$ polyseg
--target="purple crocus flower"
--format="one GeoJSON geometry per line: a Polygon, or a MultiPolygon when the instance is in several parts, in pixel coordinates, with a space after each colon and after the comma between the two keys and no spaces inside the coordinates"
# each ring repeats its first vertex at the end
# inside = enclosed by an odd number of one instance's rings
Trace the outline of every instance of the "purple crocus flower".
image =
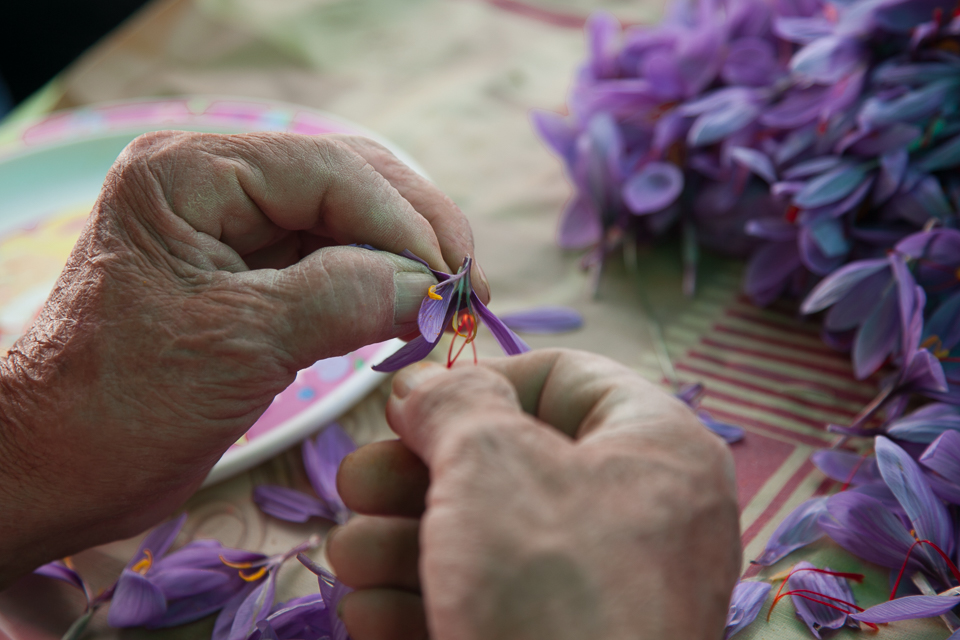
{"type": "Polygon", "coordinates": [[[701,423],[708,429],[725,440],[729,445],[741,441],[744,437],[745,433],[743,429],[737,426],[722,422],[715,419],[706,411],[699,408],[700,401],[705,393],[705,389],[701,383],[683,385],[675,395],[680,400],[693,409],[701,423]]]}
{"type": "Polygon", "coordinates": [[[921,595],[900,597],[874,606],[859,613],[851,614],[852,619],[875,624],[892,622],[902,620],[940,616],[950,611],[960,603],[960,595],[956,594],[948,595],[921,595]]]}
{"type": "Polygon", "coordinates": [[[317,495],[313,496],[291,488],[274,485],[262,485],[255,488],[253,494],[254,502],[266,513],[280,519],[293,522],[305,522],[312,517],[321,517],[343,524],[349,517],[350,513],[337,492],[336,477],[341,461],[356,449],[356,445],[350,437],[337,423],[327,426],[314,440],[307,439],[302,444],[303,463],[310,483],[317,495]]]}
{"type": "Polygon", "coordinates": [[[280,568],[287,560],[319,545],[321,539],[317,536],[313,536],[305,542],[284,553],[267,557],[256,553],[256,559],[237,562],[222,557],[223,564],[236,571],[247,586],[233,597],[222,609],[215,624],[212,640],[244,640],[258,630],[258,625],[269,617],[273,610],[275,597],[277,576],[280,568]]]}
{"type": "Polygon", "coordinates": [[[248,636],[247,640],[320,640],[331,636],[330,617],[321,593],[316,593],[290,600],[276,605],[268,617],[257,623],[257,629],[248,636]]]}
{"type": "Polygon", "coordinates": [[[919,462],[933,473],[928,473],[927,478],[934,493],[940,498],[952,504],[960,505],[960,433],[950,430],[944,432],[931,443],[920,457],[919,462]]]}
{"type": "Polygon", "coordinates": [[[732,593],[725,628],[724,640],[728,640],[741,630],[751,624],[757,617],[773,585],[766,582],[748,581],[740,581],[735,587],[732,593]]]}
{"type": "Polygon", "coordinates": [[[930,403],[910,413],[892,421],[885,427],[884,432],[890,437],[898,440],[917,443],[928,444],[932,442],[942,434],[950,430],[960,432],[960,406],[951,405],[943,403],[930,403]]]}
{"type": "Polygon", "coordinates": [[[797,615],[807,626],[814,637],[821,639],[820,631],[824,629],[836,630],[845,626],[859,628],[859,623],[848,616],[859,609],[847,578],[837,575],[830,575],[832,571],[828,566],[820,570],[808,562],[800,562],[791,569],[787,584],[797,615]]]}
{"type": "Polygon", "coordinates": [[[34,570],[33,573],[64,582],[74,587],[82,592],[86,601],[84,612],[75,620],[64,634],[61,640],[77,640],[83,636],[87,626],[95,613],[102,605],[110,601],[113,593],[113,585],[94,596],[91,588],[76,570],[70,558],[66,558],[48,563],[34,570]]]}
{"type": "MultiPolygon", "coordinates": [[[[431,270],[440,283],[433,286],[421,306],[418,323],[421,334],[381,363],[373,367],[376,371],[391,372],[423,359],[436,347],[446,327],[451,326],[458,336],[464,337],[467,343],[471,343],[476,335],[479,321],[483,322],[491,331],[506,354],[515,355],[529,351],[527,344],[498,319],[479,299],[472,287],[470,280],[471,258],[467,255],[456,275],[431,270]]],[[[406,251],[405,256],[425,263],[406,251]]],[[[452,365],[453,358],[448,357],[448,366],[452,365]]]]}

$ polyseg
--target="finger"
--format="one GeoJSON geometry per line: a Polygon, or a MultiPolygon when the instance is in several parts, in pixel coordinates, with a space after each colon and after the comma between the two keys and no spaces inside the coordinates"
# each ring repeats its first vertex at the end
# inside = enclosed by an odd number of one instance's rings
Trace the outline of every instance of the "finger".
{"type": "Polygon", "coordinates": [[[392,588],[419,591],[420,585],[418,572],[419,550],[419,520],[408,518],[394,518],[363,516],[356,516],[344,525],[331,532],[327,539],[327,556],[340,582],[355,589],[374,588],[392,588]]]}
{"type": "Polygon", "coordinates": [[[347,456],[341,463],[337,478],[338,493],[348,508],[357,513],[373,515],[419,517],[425,510],[425,499],[429,483],[429,471],[420,459],[398,440],[375,442],[364,446],[347,456]]]}
{"type": "Polygon", "coordinates": [[[238,314],[249,314],[249,323],[266,323],[267,327],[257,330],[256,341],[274,340],[278,351],[286,356],[284,364],[290,367],[309,366],[319,359],[343,354],[366,345],[409,333],[414,330],[422,299],[436,280],[421,264],[386,252],[376,252],[356,247],[326,247],[318,250],[294,265],[282,270],[253,270],[217,278],[215,286],[206,291],[207,296],[222,306],[228,304],[236,308],[238,314]]]}
{"type": "Polygon", "coordinates": [[[341,600],[339,608],[340,615],[352,640],[424,640],[428,637],[422,596],[405,591],[389,589],[367,589],[350,592],[341,600]]]}
{"type": "Polygon", "coordinates": [[[434,228],[394,187],[356,152],[330,137],[271,133],[229,135],[162,132],[139,137],[123,152],[107,183],[134,185],[138,192],[129,197],[142,197],[144,175],[158,183],[162,196],[174,213],[188,223],[188,230],[157,219],[152,226],[162,235],[169,234],[174,242],[197,244],[196,231],[220,241],[242,256],[274,244],[290,233],[301,231],[334,239],[339,244],[367,244],[395,254],[410,249],[436,269],[448,271],[434,228]],[[118,180],[125,172],[140,175],[140,179],[118,180]]]}
{"type": "MultiPolygon", "coordinates": [[[[454,271],[467,255],[475,256],[472,231],[466,217],[456,204],[435,185],[402,162],[387,149],[373,140],[359,136],[337,135],[331,137],[351,148],[362,157],[396,189],[432,226],[436,234],[445,261],[454,271]]],[[[488,303],[490,295],[489,285],[479,264],[475,259],[471,273],[474,288],[483,303],[488,303]]]]}
{"type": "Polygon", "coordinates": [[[472,366],[450,369],[428,362],[421,362],[399,372],[393,380],[393,392],[387,406],[387,421],[404,443],[434,472],[442,460],[454,460],[471,447],[498,446],[492,442],[501,440],[498,436],[508,435],[517,442],[516,438],[560,437],[552,430],[548,430],[522,411],[515,389],[506,378],[487,368],[472,366]]]}
{"type": "Polygon", "coordinates": [[[570,350],[539,350],[513,357],[484,360],[482,366],[502,374],[514,386],[525,411],[572,437],[581,439],[599,430],[609,431],[641,425],[650,430],[661,427],[671,432],[692,430],[699,434],[702,430],[695,416],[684,404],[628,368],[612,360],[588,353],[570,350]]]}

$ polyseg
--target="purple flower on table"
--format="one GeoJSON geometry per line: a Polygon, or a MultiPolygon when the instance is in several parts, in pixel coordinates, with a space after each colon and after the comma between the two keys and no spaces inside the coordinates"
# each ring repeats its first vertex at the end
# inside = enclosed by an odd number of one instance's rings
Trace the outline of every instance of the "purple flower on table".
{"type": "Polygon", "coordinates": [[[815,497],[804,502],[791,512],[780,524],[771,536],[763,552],[753,563],[765,566],[769,566],[779,561],[794,551],[810,544],[824,537],[825,533],[819,526],[819,522],[826,512],[827,497],[815,497]]]}
{"type": "Polygon", "coordinates": [[[247,584],[245,588],[234,596],[222,609],[215,623],[212,640],[244,640],[257,631],[261,622],[267,619],[274,609],[277,575],[283,564],[291,558],[318,546],[320,542],[319,537],[314,536],[305,542],[284,553],[268,556],[256,554],[253,560],[233,561],[226,557],[221,558],[222,563],[233,570],[247,584]]]}
{"type": "Polygon", "coordinates": [[[772,587],[770,583],[754,581],[740,581],[733,590],[726,620],[724,640],[728,640],[741,630],[751,624],[757,617],[772,587]]]}
{"type": "Polygon", "coordinates": [[[316,496],[286,487],[274,485],[260,485],[253,490],[253,499],[263,512],[280,519],[293,522],[305,522],[312,517],[321,517],[343,524],[349,518],[350,512],[338,494],[336,483],[336,477],[341,461],[357,448],[350,436],[335,422],[328,426],[314,439],[307,439],[302,444],[302,457],[305,470],[316,496]]]}
{"type": "MultiPolygon", "coordinates": [[[[431,287],[420,308],[418,323],[421,335],[407,344],[384,361],[373,367],[376,371],[391,372],[423,359],[436,347],[446,327],[451,326],[458,336],[463,337],[467,343],[473,343],[480,321],[489,328],[505,353],[515,355],[529,351],[527,344],[498,319],[480,300],[473,290],[470,280],[472,258],[467,255],[456,275],[431,270],[440,283],[431,287]]],[[[406,257],[419,260],[409,252],[405,252],[406,257]]],[[[453,361],[448,356],[448,367],[453,361]]]]}
{"type": "Polygon", "coordinates": [[[108,623],[115,627],[145,626],[153,628],[175,626],[199,619],[221,609],[246,588],[248,584],[223,564],[225,556],[235,562],[247,562],[264,557],[257,553],[227,549],[214,540],[200,540],[191,542],[175,551],[167,553],[186,519],[186,515],[158,526],[146,536],[113,588],[108,623]]]}
{"type": "Polygon", "coordinates": [[[91,587],[76,570],[70,557],[48,563],[34,570],[33,573],[64,582],[83,592],[86,602],[83,614],[75,620],[64,634],[61,640],[76,640],[82,637],[92,617],[101,606],[109,601],[113,592],[113,586],[100,592],[94,597],[91,587]]]}
{"type": "Polygon", "coordinates": [[[745,434],[742,428],[715,419],[706,411],[699,408],[700,401],[705,393],[705,389],[701,383],[683,385],[675,395],[680,400],[693,409],[701,423],[709,430],[722,438],[730,445],[743,439],[745,434]]]}
{"type": "Polygon", "coordinates": [[[830,478],[847,486],[855,486],[883,481],[875,457],[836,449],[821,449],[811,454],[811,460],[817,468],[830,478]]]}
{"type": "MultiPolygon", "coordinates": [[[[790,595],[797,615],[807,626],[814,637],[821,639],[820,630],[836,630],[846,626],[859,629],[859,623],[851,618],[849,614],[862,610],[857,605],[846,576],[853,575],[834,572],[828,567],[820,569],[808,562],[800,562],[792,568],[784,586],[788,590],[777,595],[774,604],[781,598],[790,595]]],[[[856,573],[858,580],[863,577],[856,573]]]]}
{"type": "Polygon", "coordinates": [[[944,432],[931,443],[920,457],[919,463],[929,470],[927,477],[933,491],[938,497],[952,504],[960,505],[960,431],[949,430],[944,432]]]}

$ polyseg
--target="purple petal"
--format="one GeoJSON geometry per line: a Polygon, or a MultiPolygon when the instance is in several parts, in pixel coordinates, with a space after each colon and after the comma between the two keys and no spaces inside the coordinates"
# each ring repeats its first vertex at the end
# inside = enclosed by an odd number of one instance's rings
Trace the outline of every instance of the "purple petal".
{"type": "Polygon", "coordinates": [[[907,93],[899,97],[887,100],[876,97],[867,98],[859,113],[858,120],[862,129],[873,129],[880,128],[899,122],[917,122],[940,110],[951,88],[953,80],[944,80],[931,83],[919,89],[907,93]]]}
{"type": "Polygon", "coordinates": [[[276,583],[276,571],[271,571],[266,579],[261,582],[255,589],[248,594],[239,607],[230,629],[229,640],[245,640],[257,627],[257,623],[266,618],[269,614],[273,606],[276,583]]]}
{"type": "Polygon", "coordinates": [[[818,175],[837,168],[843,161],[840,157],[831,155],[818,157],[797,164],[783,172],[784,179],[789,180],[796,180],[803,179],[818,175]]]}
{"type": "Polygon", "coordinates": [[[743,100],[732,100],[720,107],[697,117],[691,127],[687,137],[688,144],[692,147],[700,147],[716,143],[739,131],[754,121],[760,113],[760,108],[754,101],[743,100]]]}
{"type": "Polygon", "coordinates": [[[616,77],[618,68],[617,59],[617,53],[620,47],[619,42],[621,31],[621,26],[618,20],[610,13],[599,11],[590,15],[585,28],[587,34],[590,54],[590,67],[594,77],[599,79],[616,77]]]}
{"type": "Polygon", "coordinates": [[[748,37],[736,40],[730,44],[721,72],[723,79],[730,84],[743,86],[758,87],[765,86],[784,73],[777,61],[777,57],[773,45],[768,41],[760,38],[748,37]]]}
{"type": "Polygon", "coordinates": [[[291,522],[305,522],[312,517],[318,517],[335,520],[336,516],[330,507],[324,502],[315,497],[290,488],[273,485],[263,485],[253,488],[253,500],[263,512],[279,519],[291,522]]]}
{"type": "Polygon", "coordinates": [[[480,320],[490,329],[500,346],[507,355],[517,355],[531,350],[528,345],[493,314],[479,299],[475,293],[471,292],[471,302],[480,320]]]}
{"type": "Polygon", "coordinates": [[[570,249],[581,249],[598,243],[602,235],[602,226],[599,213],[591,200],[582,194],[578,194],[569,201],[560,218],[557,235],[557,242],[561,248],[570,249]]]}
{"type": "Polygon", "coordinates": [[[854,486],[882,481],[875,457],[866,457],[850,452],[833,449],[825,449],[814,452],[810,459],[818,469],[830,478],[836,481],[854,486]]]}
{"type": "Polygon", "coordinates": [[[161,590],[167,600],[190,597],[220,588],[231,580],[231,576],[224,572],[207,569],[178,568],[162,571],[152,571],[150,577],[150,581],[161,590]]]}
{"type": "Polygon", "coordinates": [[[802,503],[782,521],[772,535],[763,552],[753,563],[768,567],[796,550],[808,545],[822,538],[825,534],[817,523],[826,512],[827,497],[816,497],[802,503]]]}
{"type": "Polygon", "coordinates": [[[873,204],[879,204],[885,202],[891,198],[899,188],[905,175],[909,160],[909,153],[904,149],[885,154],[881,158],[881,164],[876,183],[876,187],[873,194],[873,204]]]}
{"type": "Polygon", "coordinates": [[[855,375],[858,380],[864,379],[878,369],[895,349],[900,326],[898,315],[898,300],[894,288],[887,288],[878,304],[857,331],[853,348],[853,362],[855,375]]]}
{"type": "Polygon", "coordinates": [[[850,151],[862,156],[869,157],[879,156],[900,150],[904,150],[923,135],[923,131],[917,126],[900,123],[896,123],[882,130],[868,132],[850,146],[850,151]]]}
{"type": "Polygon", "coordinates": [[[960,433],[951,430],[943,433],[928,447],[920,458],[920,463],[926,467],[935,471],[941,476],[953,484],[960,485],[960,433]]]}
{"type": "Polygon", "coordinates": [[[853,165],[845,164],[823,174],[809,181],[794,197],[794,205],[803,208],[814,208],[836,202],[851,194],[867,180],[868,174],[865,168],[861,165],[853,165]]]}
{"type": "Polygon", "coordinates": [[[889,270],[880,270],[858,282],[856,287],[851,290],[831,307],[824,318],[824,328],[831,332],[840,332],[854,329],[863,322],[875,309],[885,289],[891,284],[891,274],[889,270]]]}
{"type": "Polygon", "coordinates": [[[331,640],[349,640],[349,635],[343,622],[336,613],[340,602],[344,596],[353,590],[346,586],[335,578],[331,579],[320,576],[318,580],[321,593],[326,607],[331,629],[331,640]]]}
{"type": "Polygon", "coordinates": [[[815,224],[802,227],[798,239],[801,258],[805,266],[812,272],[818,275],[828,275],[837,269],[842,263],[850,249],[850,243],[845,237],[842,225],[834,220],[828,219],[815,224]]]}
{"type": "Polygon", "coordinates": [[[785,40],[799,44],[808,44],[823,37],[830,35],[833,31],[834,27],[833,23],[821,16],[813,16],[811,17],[777,17],[774,22],[774,32],[785,40]]]}
{"type": "Polygon", "coordinates": [[[261,585],[251,582],[244,585],[242,589],[231,598],[223,607],[217,617],[212,635],[211,640],[229,640],[232,638],[231,633],[233,624],[240,608],[254,590],[258,589],[261,585]]]}
{"type": "Polygon", "coordinates": [[[289,601],[280,606],[268,617],[267,621],[276,631],[281,638],[295,638],[305,640],[318,640],[331,635],[330,618],[321,593],[316,593],[289,601]]]}
{"type": "Polygon", "coordinates": [[[358,448],[349,435],[336,423],[332,423],[324,429],[314,441],[305,441],[302,448],[303,459],[306,471],[311,484],[321,498],[337,513],[348,511],[337,492],[336,477],[340,464],[345,457],[358,448]]]}
{"type": "Polygon", "coordinates": [[[737,426],[715,420],[707,411],[699,410],[697,415],[701,423],[709,430],[722,438],[727,444],[732,444],[741,441],[744,437],[744,430],[737,426]]]}
{"type": "Polygon", "coordinates": [[[817,139],[818,135],[815,127],[811,126],[789,132],[776,151],[774,157],[775,162],[779,165],[783,165],[792,161],[798,156],[812,146],[817,139]]]}
{"type": "Polygon", "coordinates": [[[436,342],[450,321],[457,309],[457,305],[452,305],[453,300],[460,295],[457,290],[463,278],[467,277],[467,271],[462,270],[456,276],[448,277],[435,287],[433,292],[441,298],[436,299],[428,295],[422,302],[418,317],[418,325],[421,335],[429,342],[436,342]]]}
{"type": "Polygon", "coordinates": [[[804,89],[796,89],[792,91],[779,103],[765,110],[760,118],[760,122],[767,126],[779,129],[792,129],[801,127],[815,120],[820,113],[827,87],[815,86],[804,89]]]}
{"type": "Polygon", "coordinates": [[[960,290],[958,292],[945,300],[939,305],[926,323],[925,332],[925,337],[929,338],[934,337],[940,340],[943,349],[951,350],[960,343],[960,290]]]}
{"type": "Polygon", "coordinates": [[[900,392],[915,391],[924,394],[933,399],[940,399],[937,394],[949,392],[945,371],[938,359],[925,349],[921,349],[913,354],[908,364],[901,372],[901,378],[899,388],[900,392]]]}
{"type": "Polygon", "coordinates": [[[124,569],[115,587],[109,610],[108,621],[111,626],[117,628],[147,625],[160,619],[167,609],[166,599],[160,589],[147,578],[129,569],[124,569]]]}
{"type": "Polygon", "coordinates": [[[797,226],[779,218],[754,218],[748,222],[745,228],[745,232],[749,235],[777,242],[795,242],[797,235],[797,226]]]}
{"type": "Polygon", "coordinates": [[[900,597],[871,607],[860,613],[852,614],[851,617],[857,620],[876,624],[911,619],[939,616],[953,609],[960,601],[959,595],[932,596],[916,595],[900,597]]]}
{"type": "Polygon", "coordinates": [[[159,621],[150,624],[148,628],[165,628],[179,626],[202,618],[222,610],[228,605],[241,593],[246,593],[248,584],[239,579],[235,578],[217,588],[189,597],[168,601],[167,611],[159,621]]]}
{"type": "Polygon", "coordinates": [[[220,543],[214,540],[195,540],[185,545],[174,552],[167,555],[159,561],[154,563],[152,570],[158,572],[181,568],[192,568],[219,569],[224,566],[220,557],[222,556],[230,563],[257,562],[264,561],[267,557],[260,553],[223,547],[220,543]]]}
{"type": "Polygon", "coordinates": [[[753,622],[759,613],[772,587],[771,583],[751,581],[740,581],[735,587],[732,594],[726,622],[724,640],[728,640],[741,630],[753,622]]]}
{"type": "Polygon", "coordinates": [[[436,346],[440,339],[439,335],[435,342],[429,342],[420,335],[380,363],[371,368],[375,371],[387,373],[396,371],[410,364],[423,360],[436,346]]]}
{"type": "Polygon", "coordinates": [[[634,213],[640,215],[651,213],[662,210],[674,202],[680,194],[683,188],[684,181],[682,172],[673,163],[659,162],[650,162],[628,178],[623,187],[622,192],[623,199],[628,208],[634,213]]]}
{"type": "Polygon", "coordinates": [[[744,291],[759,304],[767,303],[778,297],[786,285],[788,280],[796,270],[802,266],[796,242],[774,242],[761,247],[755,252],[748,265],[745,276],[744,285],[744,291]]]}
{"type": "MultiPolygon", "coordinates": [[[[826,504],[828,515],[820,520],[819,524],[829,537],[846,550],[863,559],[889,568],[900,569],[914,540],[900,519],[879,500],[863,493],[847,490],[830,497],[826,504]]],[[[917,566],[916,553],[911,558],[911,566],[917,566]]]]}
{"type": "Polygon", "coordinates": [[[767,155],[759,151],[745,147],[736,147],[731,150],[730,155],[734,160],[750,169],[754,173],[762,178],[770,184],[776,182],[776,172],[772,163],[767,155]]]}
{"type": "Polygon", "coordinates": [[[565,162],[568,167],[573,165],[576,148],[576,138],[579,133],[572,119],[552,112],[537,110],[532,110],[531,117],[534,128],[542,140],[550,146],[565,162]]]}
{"type": "Polygon", "coordinates": [[[68,583],[86,594],[86,589],[83,581],[79,574],[73,569],[69,567],[61,560],[57,560],[41,566],[34,570],[33,573],[68,583]]]}
{"type": "MultiPolygon", "coordinates": [[[[838,599],[855,605],[854,596],[846,578],[810,571],[799,571],[797,570],[815,568],[810,562],[799,562],[793,569],[788,581],[789,590],[806,590],[829,597],[824,599],[840,607],[844,606],[838,599]]],[[[838,629],[848,623],[848,614],[833,607],[818,603],[800,596],[793,596],[792,600],[797,614],[815,637],[820,637],[819,633],[820,629],[838,629]]],[[[830,571],[830,567],[824,567],[824,571],[830,571]]]]}
{"type": "Polygon", "coordinates": [[[854,262],[844,266],[819,283],[804,301],[801,307],[801,312],[805,314],[811,314],[831,306],[847,295],[866,278],[884,269],[889,269],[889,262],[885,259],[874,259],[854,262]]]}
{"type": "Polygon", "coordinates": [[[943,504],[933,493],[923,473],[916,462],[902,448],[883,436],[877,436],[875,443],[878,467],[885,482],[894,494],[906,513],[919,537],[934,542],[948,554],[952,553],[954,545],[953,529],[950,518],[943,504]]]}
{"type": "Polygon", "coordinates": [[[809,80],[826,85],[837,83],[844,77],[853,73],[864,61],[864,52],[861,44],[855,39],[838,36],[827,36],[813,41],[795,54],[791,60],[790,67],[793,72],[809,80]]]}
{"type": "Polygon", "coordinates": [[[160,559],[166,552],[175,540],[187,518],[185,513],[175,519],[164,522],[154,528],[147,534],[125,568],[130,569],[146,556],[145,551],[151,552],[154,561],[160,559]]]}
{"type": "Polygon", "coordinates": [[[918,164],[918,168],[926,173],[953,168],[960,164],[960,134],[941,144],[937,147],[925,155],[918,164]]]}
{"type": "Polygon", "coordinates": [[[523,333],[548,334],[560,333],[578,330],[583,327],[583,317],[574,309],[567,307],[541,307],[499,316],[501,321],[512,330],[523,333]]]}
{"type": "Polygon", "coordinates": [[[960,408],[941,403],[931,403],[917,410],[890,423],[886,430],[888,435],[899,440],[921,443],[931,443],[947,430],[960,431],[960,408]]]}

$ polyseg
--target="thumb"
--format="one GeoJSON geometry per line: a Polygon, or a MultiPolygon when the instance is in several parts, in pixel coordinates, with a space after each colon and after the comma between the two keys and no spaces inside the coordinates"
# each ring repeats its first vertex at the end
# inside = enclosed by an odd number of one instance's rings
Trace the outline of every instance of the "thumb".
{"type": "Polygon", "coordinates": [[[344,354],[364,346],[416,331],[419,308],[428,288],[438,282],[429,270],[416,262],[387,252],[373,251],[357,247],[338,246],[319,249],[295,264],[279,271],[259,270],[234,274],[237,278],[253,280],[262,294],[276,303],[272,326],[274,337],[281,352],[289,356],[293,366],[303,368],[321,359],[344,354]]]}

